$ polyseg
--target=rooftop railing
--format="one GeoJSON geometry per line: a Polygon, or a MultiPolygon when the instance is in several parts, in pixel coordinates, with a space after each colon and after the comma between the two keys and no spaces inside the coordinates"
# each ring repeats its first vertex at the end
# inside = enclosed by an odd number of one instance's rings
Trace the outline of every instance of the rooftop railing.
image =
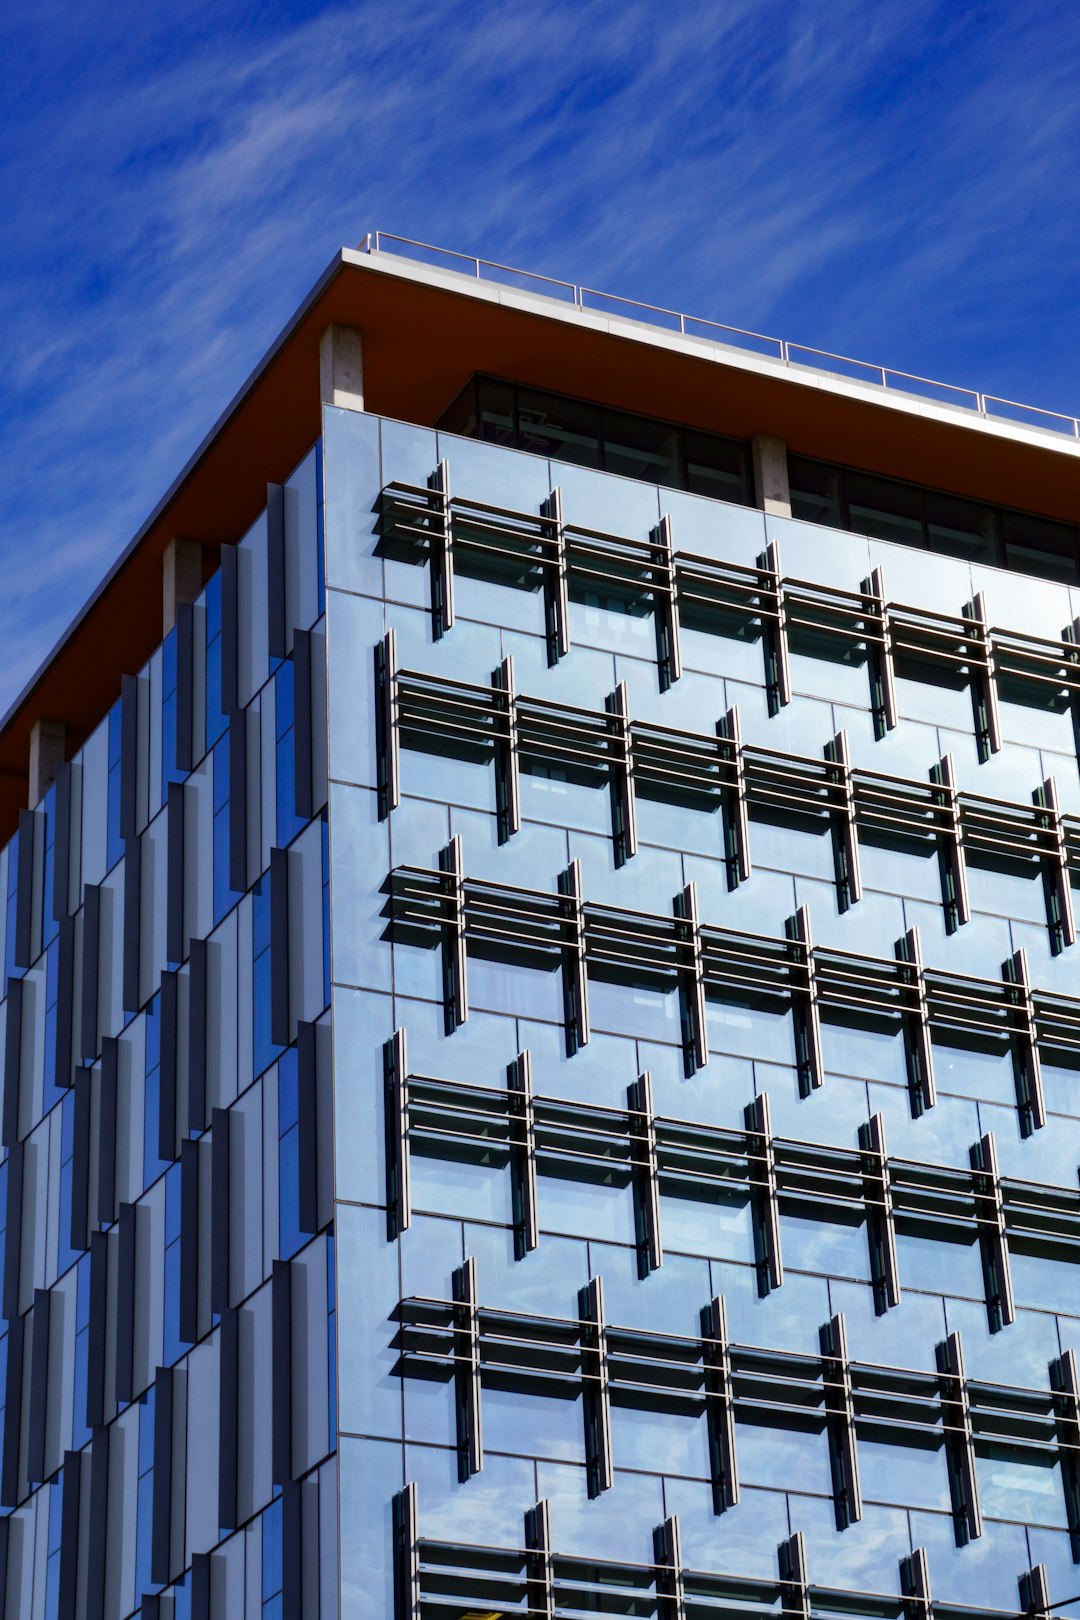
{"type": "Polygon", "coordinates": [[[720,323],[528,271],[385,232],[368,233],[359,246],[366,253],[388,252],[420,263],[550,297],[577,308],[626,318],[650,327],[712,342],[724,347],[776,360],[784,365],[844,377],[901,394],[953,406],[988,420],[1001,420],[1080,440],[1080,418],[1039,408],[720,323]]]}

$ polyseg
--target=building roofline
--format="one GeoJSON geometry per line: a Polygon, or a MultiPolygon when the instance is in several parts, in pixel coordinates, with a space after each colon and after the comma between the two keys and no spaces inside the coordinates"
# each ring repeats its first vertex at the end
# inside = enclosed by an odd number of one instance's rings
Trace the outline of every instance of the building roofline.
{"type": "Polygon", "coordinates": [[[79,747],[119,694],[121,674],[137,672],[161,640],[161,558],[172,535],[199,540],[204,545],[204,576],[215,567],[221,545],[239,541],[265,505],[266,485],[286,478],[320,434],[319,338],[331,322],[355,326],[363,333],[365,406],[371,413],[431,426],[473,373],[484,372],[736,437],[768,432],[786,441],[790,450],[1072,521],[1080,521],[1080,441],[731,347],[714,341],[386,253],[343,248],[336,253],[279,334],[0,721],[0,838],[12,827],[25,801],[30,730],[38,718],[64,722],[69,754],[79,747]]]}

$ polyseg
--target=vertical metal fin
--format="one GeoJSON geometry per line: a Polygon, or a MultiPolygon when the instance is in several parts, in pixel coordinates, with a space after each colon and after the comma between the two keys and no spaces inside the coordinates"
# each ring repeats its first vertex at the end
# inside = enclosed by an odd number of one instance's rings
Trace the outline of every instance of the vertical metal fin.
{"type": "MultiPolygon", "coordinates": [[[[169,1583],[173,1576],[171,1547],[172,1539],[172,1483],[174,1404],[174,1368],[158,1367],[155,1376],[150,1574],[151,1582],[161,1585],[169,1583]]],[[[230,1520],[220,1520],[222,1528],[230,1528],[230,1520]]]]}
{"type": "Polygon", "coordinates": [[[853,777],[846,732],[842,730],[825,746],[825,757],[829,767],[829,776],[837,791],[837,799],[832,808],[832,824],[835,876],[839,908],[842,913],[859,901],[862,893],[858,834],[853,777]]]}
{"type": "Polygon", "coordinates": [[[231,1192],[231,1115],[228,1109],[216,1107],[212,1111],[211,1134],[211,1311],[220,1314],[230,1307],[231,1192]]]}
{"type": "Polygon", "coordinates": [[[696,884],[691,880],[675,898],[674,905],[677,933],[681,945],[680,958],[680,980],[684,1059],[687,1075],[708,1065],[708,1040],[704,964],[696,884]]]}
{"type": "Polygon", "coordinates": [[[725,862],[728,887],[733,889],[750,878],[751,872],[749,827],[748,791],[738,709],[733,706],[717,724],[717,734],[721,744],[720,753],[729,769],[729,786],[723,796],[725,862]]]}
{"type": "Polygon", "coordinates": [[[1073,1562],[1080,1562],[1080,1378],[1075,1350],[1069,1349],[1049,1364],[1049,1378],[1053,1399],[1053,1409],[1073,1562]]]}
{"type": "Polygon", "coordinates": [[[791,944],[791,995],[797,1065],[801,1092],[804,1096],[823,1084],[824,1074],[817,993],[816,969],[813,948],[809,909],[804,905],[785,923],[785,933],[791,944]]]}
{"type": "Polygon", "coordinates": [[[124,887],[122,953],[122,1005],[125,1013],[136,1014],[140,1008],[142,881],[142,839],[136,835],[126,841],[124,857],[124,887]]]}
{"type": "Polygon", "coordinates": [[[659,1176],[651,1075],[647,1069],[628,1088],[628,1132],[631,1154],[635,1226],[639,1275],[644,1278],[663,1264],[660,1219],[659,1176]]]}
{"type": "Polygon", "coordinates": [[[1023,1136],[1028,1136],[1045,1125],[1046,1119],[1037,1023],[1025,948],[1021,947],[1003,965],[1003,976],[1007,989],[1006,993],[1013,1015],[1010,1021],[1010,1032],[1020,1129],[1023,1136]]]}
{"type": "Polygon", "coordinates": [[[680,679],[682,672],[678,599],[678,584],[671,516],[665,513],[651,535],[652,543],[659,553],[653,572],[653,591],[656,628],[658,669],[660,691],[666,691],[680,679]]]}
{"type": "Polygon", "coordinates": [[[531,1620],[556,1620],[556,1599],[549,1502],[543,1499],[525,1513],[526,1578],[526,1593],[527,1613],[531,1620]]]}
{"type": "Polygon", "coordinates": [[[583,1386],[586,1471],[589,1497],[594,1498],[613,1485],[611,1442],[609,1374],[607,1352],[607,1330],[604,1308],[602,1278],[595,1276],[579,1291],[580,1339],[583,1386]]]}
{"type": "Polygon", "coordinates": [[[734,1391],[725,1301],[719,1294],[702,1311],[702,1345],[714,1514],[719,1514],[736,1505],[740,1498],[736,1445],[734,1391]]]}
{"type": "Polygon", "coordinates": [[[882,568],[876,567],[862,583],[863,607],[867,628],[868,666],[870,685],[870,699],[875,736],[879,740],[897,726],[897,709],[891,627],[885,594],[882,568]]]}
{"type": "Polygon", "coordinates": [[[745,1107],[746,1146],[759,1294],[763,1296],[784,1283],[775,1161],[773,1150],[768,1095],[763,1092],[745,1107]]]}
{"type": "Polygon", "coordinates": [[[769,713],[774,716],[791,701],[790,667],[786,610],[780,567],[779,546],[772,540],[757,560],[765,666],[765,681],[769,713]]]}
{"type": "Polygon", "coordinates": [[[895,954],[902,967],[901,976],[905,991],[902,1014],[911,1116],[916,1119],[937,1102],[930,1020],[918,927],[912,927],[895,945],[895,954]]]}
{"type": "Polygon", "coordinates": [[[521,822],[517,711],[513,658],[509,654],[493,673],[492,682],[496,695],[495,712],[501,728],[496,745],[496,795],[498,840],[502,844],[519,831],[521,822]]]}
{"type": "Polygon", "coordinates": [[[537,1247],[539,1241],[537,1187],[535,1114],[533,1105],[531,1055],[525,1049],[507,1066],[507,1075],[513,1222],[516,1259],[520,1259],[537,1247]]]}
{"type": "Polygon", "coordinates": [[[564,1002],[566,1026],[566,1043],[568,1055],[572,1055],[589,1042],[589,1027],[586,932],[580,861],[575,858],[558,878],[558,889],[562,900],[561,911],[565,920],[563,958],[564,1002]]]}
{"type": "Polygon", "coordinates": [[[293,1478],[292,1429],[292,1274],[290,1261],[274,1260],[272,1269],[271,1292],[272,1343],[272,1424],[271,1447],[272,1479],[274,1484],[285,1485],[293,1478]]]}
{"type": "Polygon", "coordinates": [[[442,459],[427,481],[430,492],[430,534],[432,617],[433,639],[438,640],[453,626],[455,618],[453,541],[450,473],[448,460],[442,459]]]}
{"type": "Polygon", "coordinates": [[[1006,1219],[993,1132],[987,1132],[970,1150],[973,1189],[985,1288],[988,1323],[991,1332],[996,1332],[1015,1321],[1015,1310],[1006,1219]]]}
{"type": "Polygon", "coordinates": [[[966,1378],[960,1333],[956,1331],[936,1347],[940,1397],[951,1493],[956,1544],[960,1547],[982,1535],[982,1523],[977,1484],[972,1416],[966,1378]]]}
{"type": "Polygon", "coordinates": [[[686,1603],[679,1523],[677,1515],[672,1515],[653,1531],[657,1611],[657,1620],[686,1620],[686,1603]]]}
{"type": "Polygon", "coordinates": [[[549,563],[544,572],[545,588],[545,615],[549,665],[553,665],[568,654],[570,647],[569,620],[568,563],[561,488],[555,487],[541,506],[541,515],[548,520],[549,563]]]}
{"type": "Polygon", "coordinates": [[[464,1482],[482,1469],[483,1462],[481,1395],[481,1337],[475,1259],[471,1257],[453,1272],[452,1279],[454,1347],[455,1397],[459,1481],[464,1482]]]}
{"type": "Polygon", "coordinates": [[[270,959],[271,981],[271,1042],[283,1048],[291,1044],[292,1026],[290,951],[291,913],[290,898],[290,855],[289,850],[275,847],[270,850],[270,959]]]}
{"type": "Polygon", "coordinates": [[[286,656],[286,568],[284,490],[280,484],[268,483],[266,489],[267,556],[268,591],[267,596],[267,624],[268,654],[270,660],[283,660],[286,656]]]}
{"type": "Polygon", "coordinates": [[[393,1240],[408,1228],[411,1220],[410,1189],[407,1046],[406,1031],[402,1026],[384,1046],[384,1072],[386,1084],[387,1210],[388,1239],[393,1240]]]}
{"type": "Polygon", "coordinates": [[[969,635],[969,664],[974,725],[979,758],[984,762],[1002,747],[993,642],[987,624],[984,593],[978,592],[962,611],[969,635]]]}
{"type": "Polygon", "coordinates": [[[908,1556],[901,1558],[899,1566],[901,1591],[903,1598],[903,1620],[933,1620],[933,1609],[928,1556],[924,1548],[917,1548],[908,1556]]]}
{"type": "Polygon", "coordinates": [[[1019,1576],[1018,1583],[1019,1599],[1024,1611],[1025,1620],[1054,1620],[1053,1610],[1061,1605],[1051,1605],[1048,1576],[1044,1565],[1039,1564],[1019,1576]]]}
{"type": "Polygon", "coordinates": [[[612,823],[616,867],[623,865],[637,853],[636,805],[633,766],[633,740],[626,683],[622,680],[605,701],[609,731],[612,737],[611,772],[612,823]]]}
{"type": "Polygon", "coordinates": [[[862,1501],[857,1449],[854,1402],[843,1313],[837,1313],[819,1331],[822,1359],[822,1373],[837,1530],[842,1530],[862,1518],[862,1501]]]}
{"type": "Polygon", "coordinates": [[[421,1599],[417,1489],[416,1483],[410,1483],[393,1497],[392,1514],[395,1620],[421,1620],[421,1599]]]}
{"type": "Polygon", "coordinates": [[[863,1186],[866,1210],[870,1266],[875,1309],[878,1315],[900,1304],[901,1292],[898,1267],[894,1210],[886,1146],[884,1116],[878,1113],[857,1129],[862,1159],[863,1186]]]}
{"type": "Polygon", "coordinates": [[[468,1012],[466,918],[465,878],[461,835],[455,835],[439,855],[439,868],[444,875],[443,986],[445,1031],[450,1034],[467,1020],[468,1012]]]}
{"type": "Polygon", "coordinates": [[[950,934],[968,922],[970,915],[962,818],[952,756],[947,754],[930,770],[930,779],[935,789],[934,800],[944,813],[943,841],[939,850],[946,929],[950,934]]]}
{"type": "Polygon", "coordinates": [[[396,631],[391,627],[375,649],[377,758],[377,794],[379,819],[385,819],[400,803],[400,738],[396,631]]]}
{"type": "Polygon", "coordinates": [[[1051,775],[1033,794],[1033,801],[1040,811],[1039,823],[1051,836],[1052,852],[1044,856],[1043,863],[1048,922],[1052,953],[1057,954],[1075,943],[1076,933],[1066,835],[1055,778],[1051,775]]]}
{"type": "Polygon", "coordinates": [[[812,1620],[812,1612],[808,1578],[805,1543],[802,1532],[797,1532],[778,1546],[778,1567],[780,1579],[781,1612],[785,1620],[812,1620]]]}

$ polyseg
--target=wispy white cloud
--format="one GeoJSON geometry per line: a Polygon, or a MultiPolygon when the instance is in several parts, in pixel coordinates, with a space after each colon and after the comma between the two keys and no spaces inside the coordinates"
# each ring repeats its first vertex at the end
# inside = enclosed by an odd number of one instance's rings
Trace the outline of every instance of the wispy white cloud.
{"type": "Polygon", "coordinates": [[[1038,12],[970,12],[929,0],[869,8],[860,0],[738,0],[659,7],[651,0],[514,0],[478,6],[458,0],[374,0],[322,10],[270,33],[216,25],[211,7],[188,6],[170,56],[142,12],[119,5],[109,27],[132,38],[91,70],[74,71],[94,32],[66,0],[53,0],[36,23],[0,24],[0,53],[30,62],[44,31],[70,25],[53,98],[13,95],[20,114],[0,170],[6,237],[0,256],[0,454],[3,479],[0,703],[18,689],[337,247],[377,225],[727,320],[925,370],[987,353],[1012,391],[1046,388],[1053,365],[1001,336],[1020,308],[1044,325],[1075,258],[1078,183],[1061,166],[1079,120],[1068,87],[1080,56],[1080,30],[1057,10],[1052,50],[1038,12]]]}

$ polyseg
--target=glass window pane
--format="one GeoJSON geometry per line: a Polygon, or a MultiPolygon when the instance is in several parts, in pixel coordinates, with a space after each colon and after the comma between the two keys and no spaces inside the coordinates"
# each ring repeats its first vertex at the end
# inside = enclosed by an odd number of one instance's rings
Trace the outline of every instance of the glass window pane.
{"type": "Polygon", "coordinates": [[[609,472],[681,489],[683,483],[678,430],[669,424],[643,417],[605,410],[603,421],[604,459],[605,469],[609,472]]]}
{"type": "Polygon", "coordinates": [[[753,504],[748,450],[745,445],[711,435],[687,430],[684,435],[684,447],[686,466],[686,487],[693,493],[747,506],[753,504]]]}
{"type": "MultiPolygon", "coordinates": [[[[576,464],[597,468],[601,463],[599,417],[599,409],[587,403],[527,389],[519,389],[518,394],[518,445],[522,449],[576,464]]],[[[487,408],[485,404],[484,411],[486,424],[487,408]]]]}
{"type": "Polygon", "coordinates": [[[968,501],[929,490],[926,495],[926,513],[929,544],[932,550],[973,561],[994,564],[1000,560],[1000,519],[996,510],[973,501],[968,501]]]}
{"type": "Polygon", "coordinates": [[[881,539],[913,546],[923,546],[922,491],[916,487],[860,473],[847,473],[846,482],[850,526],[852,530],[881,539]]]}
{"type": "Polygon", "coordinates": [[[480,378],[477,385],[479,436],[488,441],[512,447],[517,441],[515,425],[514,393],[513,385],[480,378]]]}
{"type": "Polygon", "coordinates": [[[1004,517],[1005,555],[1006,566],[1051,579],[1072,580],[1077,579],[1077,533],[1072,526],[1017,512],[1005,512],[1004,517]]]}
{"type": "Polygon", "coordinates": [[[789,457],[789,476],[793,517],[838,528],[844,528],[840,490],[840,470],[823,463],[799,457],[789,457]]]}

